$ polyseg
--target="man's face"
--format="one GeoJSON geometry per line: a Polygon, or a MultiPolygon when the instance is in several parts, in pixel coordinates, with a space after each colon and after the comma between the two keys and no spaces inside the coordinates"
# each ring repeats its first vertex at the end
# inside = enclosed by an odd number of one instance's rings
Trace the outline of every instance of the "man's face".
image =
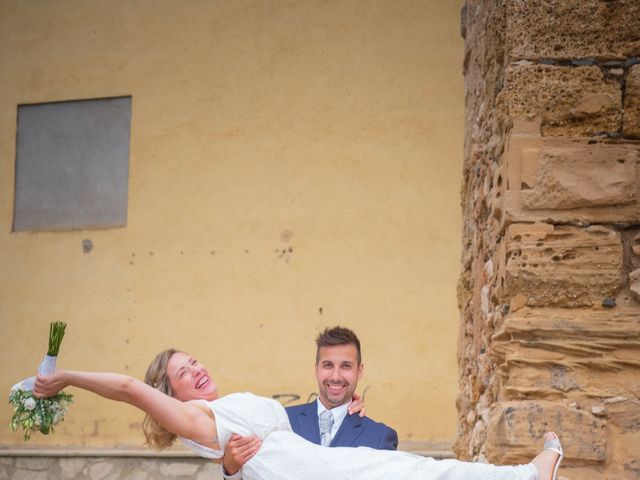
{"type": "Polygon", "coordinates": [[[357,364],[357,351],[355,345],[341,345],[320,347],[315,372],[318,383],[320,401],[328,410],[350,401],[356,389],[358,381],[361,377],[363,372],[363,364],[357,364]]]}

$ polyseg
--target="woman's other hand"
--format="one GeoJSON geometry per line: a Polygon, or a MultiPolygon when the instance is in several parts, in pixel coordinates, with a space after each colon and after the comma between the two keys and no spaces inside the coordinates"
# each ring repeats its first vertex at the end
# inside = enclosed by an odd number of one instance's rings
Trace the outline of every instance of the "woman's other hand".
{"type": "Polygon", "coordinates": [[[354,393],[352,401],[348,408],[348,413],[351,415],[358,413],[361,418],[366,415],[366,409],[364,403],[361,396],[355,393],[354,393]]]}

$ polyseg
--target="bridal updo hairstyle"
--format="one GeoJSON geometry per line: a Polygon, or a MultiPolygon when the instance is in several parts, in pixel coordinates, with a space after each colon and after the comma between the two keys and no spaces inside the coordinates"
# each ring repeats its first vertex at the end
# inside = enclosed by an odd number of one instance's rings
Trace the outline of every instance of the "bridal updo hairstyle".
{"type": "MultiPolygon", "coordinates": [[[[159,353],[150,364],[145,375],[144,382],[149,385],[167,395],[173,397],[174,395],[167,373],[167,365],[171,356],[175,353],[182,351],[170,348],[159,353]]],[[[171,446],[177,435],[170,432],[154,419],[150,415],[146,414],[142,424],[142,428],[148,445],[156,450],[160,450],[171,446]]]]}

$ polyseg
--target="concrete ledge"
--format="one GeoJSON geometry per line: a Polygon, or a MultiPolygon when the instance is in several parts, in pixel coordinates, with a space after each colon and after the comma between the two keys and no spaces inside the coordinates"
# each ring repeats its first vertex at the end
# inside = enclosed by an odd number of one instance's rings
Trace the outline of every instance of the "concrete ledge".
{"type": "MultiPolygon", "coordinates": [[[[158,452],[150,449],[138,448],[83,448],[79,447],[57,448],[30,448],[26,447],[14,448],[2,447],[0,451],[0,457],[42,457],[65,458],[75,457],[80,458],[131,458],[135,457],[150,458],[201,458],[186,448],[178,447],[158,452]]],[[[398,450],[438,459],[455,458],[453,451],[445,447],[441,448],[425,442],[400,442],[398,450]]]]}

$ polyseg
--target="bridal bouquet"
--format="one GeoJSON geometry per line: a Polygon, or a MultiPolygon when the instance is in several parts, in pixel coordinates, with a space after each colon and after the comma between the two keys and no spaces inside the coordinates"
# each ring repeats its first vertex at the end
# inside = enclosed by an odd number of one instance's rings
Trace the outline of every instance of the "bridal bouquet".
{"type": "MultiPolygon", "coordinates": [[[[44,399],[34,397],[32,391],[35,377],[30,377],[13,386],[9,396],[9,401],[12,405],[14,411],[10,424],[11,430],[15,431],[22,426],[25,441],[29,440],[31,435],[35,431],[39,431],[44,434],[48,434],[54,431],[54,426],[63,420],[69,405],[72,401],[72,395],[61,391],[55,396],[44,399]]],[[[38,373],[45,375],[51,374],[55,371],[58,352],[65,332],[66,324],[62,322],[52,322],[50,326],[49,345],[47,354],[38,369],[38,373]]]]}

